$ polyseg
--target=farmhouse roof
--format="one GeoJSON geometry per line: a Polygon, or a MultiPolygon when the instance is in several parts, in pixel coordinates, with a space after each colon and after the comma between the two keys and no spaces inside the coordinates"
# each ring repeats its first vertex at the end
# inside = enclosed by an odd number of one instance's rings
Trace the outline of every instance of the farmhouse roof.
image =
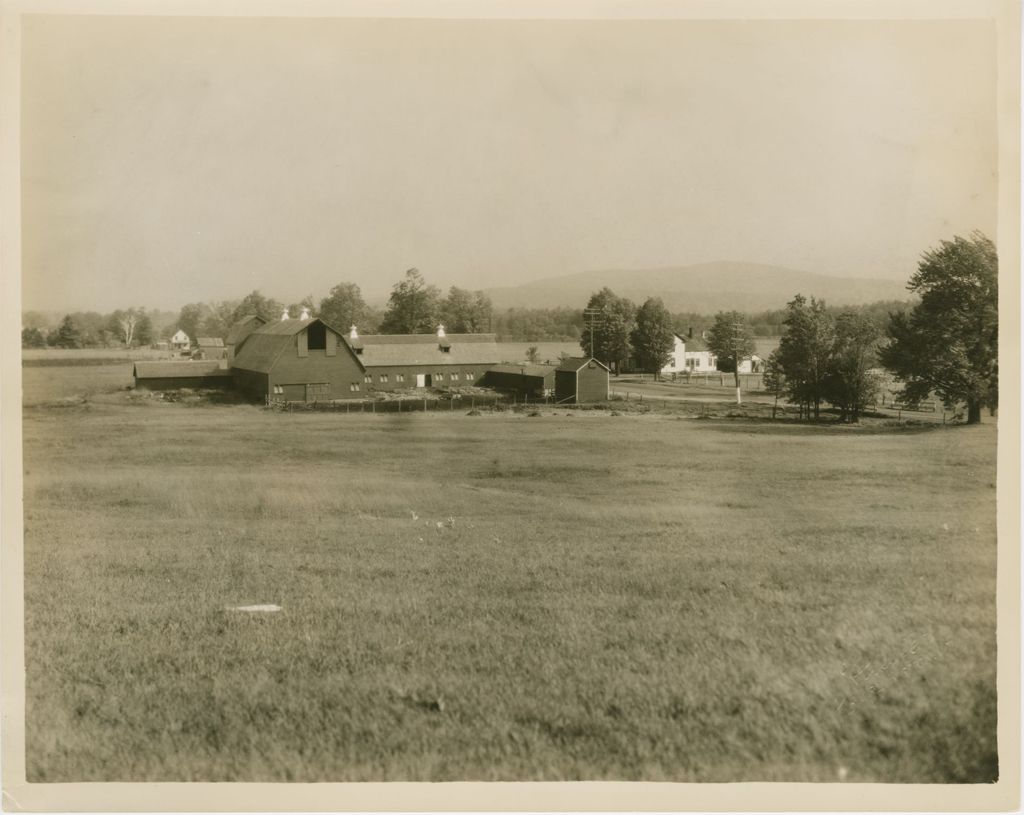
{"type": "Polygon", "coordinates": [[[223,339],[218,337],[201,337],[196,339],[199,347],[224,347],[225,344],[223,339]]]}
{"type": "Polygon", "coordinates": [[[607,366],[594,358],[578,357],[571,357],[565,359],[557,368],[558,371],[576,372],[585,367],[591,362],[595,363],[606,371],[610,370],[607,366]]]}
{"type": "Polygon", "coordinates": [[[208,361],[137,361],[134,365],[133,376],[138,379],[171,378],[185,378],[201,376],[230,376],[230,371],[218,359],[208,361]]]}
{"type": "Polygon", "coordinates": [[[351,347],[360,351],[359,358],[365,367],[424,365],[442,366],[447,365],[494,365],[499,357],[494,334],[447,334],[444,338],[434,334],[413,334],[409,335],[367,335],[356,338],[345,338],[351,347]]]}
{"type": "Polygon", "coordinates": [[[708,351],[709,349],[706,341],[700,337],[697,336],[689,338],[685,338],[685,352],[697,352],[708,351]]]}

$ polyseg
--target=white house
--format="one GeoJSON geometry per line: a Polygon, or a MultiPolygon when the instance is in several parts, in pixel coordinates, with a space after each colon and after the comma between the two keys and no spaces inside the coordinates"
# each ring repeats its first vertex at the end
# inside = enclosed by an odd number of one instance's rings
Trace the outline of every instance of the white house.
{"type": "Polygon", "coordinates": [[[187,334],[180,329],[172,336],[170,342],[172,349],[186,349],[190,347],[191,341],[187,334]]]}
{"type": "MultiPolygon", "coordinates": [[[[668,364],[660,372],[664,375],[674,375],[682,373],[704,374],[717,372],[717,356],[709,350],[703,337],[692,337],[692,330],[689,337],[674,333],[674,349],[668,364]]],[[[739,373],[755,373],[763,371],[765,361],[759,356],[755,354],[741,361],[739,369],[739,373]]]]}

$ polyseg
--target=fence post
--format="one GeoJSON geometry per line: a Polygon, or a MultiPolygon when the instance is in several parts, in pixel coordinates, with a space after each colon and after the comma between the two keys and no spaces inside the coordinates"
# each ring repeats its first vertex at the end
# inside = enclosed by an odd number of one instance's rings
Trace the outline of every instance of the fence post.
{"type": "Polygon", "coordinates": [[[471,399],[471,409],[475,409],[475,396],[472,396],[471,399]]]}

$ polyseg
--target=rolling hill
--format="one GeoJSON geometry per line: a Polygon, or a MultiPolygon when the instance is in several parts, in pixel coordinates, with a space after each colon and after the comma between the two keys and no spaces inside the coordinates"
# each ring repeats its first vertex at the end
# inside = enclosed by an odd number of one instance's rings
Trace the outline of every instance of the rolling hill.
{"type": "Polygon", "coordinates": [[[582,306],[592,293],[606,286],[619,295],[640,303],[650,296],[660,296],[670,311],[687,311],[710,314],[722,310],[753,312],[783,307],[796,294],[821,298],[831,305],[856,305],[881,300],[910,299],[904,282],[878,279],[835,277],[768,265],[732,262],[715,262],[688,266],[629,271],[619,270],[586,272],[543,279],[510,287],[493,288],[486,291],[496,308],[531,307],[582,306]]]}

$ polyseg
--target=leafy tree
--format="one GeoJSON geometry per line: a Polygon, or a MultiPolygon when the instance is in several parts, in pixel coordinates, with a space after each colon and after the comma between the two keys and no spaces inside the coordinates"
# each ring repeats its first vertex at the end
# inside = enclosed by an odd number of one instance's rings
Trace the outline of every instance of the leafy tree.
{"type": "Polygon", "coordinates": [[[381,332],[388,334],[433,333],[439,321],[441,294],[438,288],[427,284],[418,269],[413,268],[406,271],[404,279],[394,285],[389,300],[388,306],[381,325],[381,332]]]}
{"type": "Polygon", "coordinates": [[[636,322],[631,334],[631,342],[637,363],[641,370],[653,372],[658,378],[661,370],[667,365],[674,349],[674,333],[672,317],[660,298],[651,297],[646,300],[636,313],[636,322]]]}
{"type": "Polygon", "coordinates": [[[441,304],[441,320],[451,333],[480,333],[490,328],[493,307],[490,299],[481,291],[471,291],[453,286],[445,299],[441,304]]]}
{"type": "Polygon", "coordinates": [[[881,351],[880,360],[903,384],[903,398],[915,402],[934,392],[951,408],[958,402],[967,403],[967,424],[980,423],[982,407],[996,408],[998,403],[998,260],[995,244],[979,231],[967,239],[957,236],[924,253],[915,274],[910,279],[907,288],[920,296],[920,302],[908,313],[892,315],[888,329],[889,342],[881,351]]]}
{"type": "Polygon", "coordinates": [[[740,402],[740,391],[739,368],[741,362],[752,355],[755,349],[753,338],[742,314],[736,311],[716,313],[714,324],[708,332],[707,341],[708,347],[718,360],[718,370],[734,372],[737,404],[740,402]]]}
{"type": "Polygon", "coordinates": [[[763,377],[763,387],[766,392],[774,396],[772,418],[775,418],[779,397],[786,392],[786,378],[780,360],[779,350],[775,349],[770,355],[766,362],[763,377]]]}
{"type": "Polygon", "coordinates": [[[144,309],[138,309],[137,316],[134,340],[138,345],[143,346],[151,344],[154,338],[154,331],[151,317],[144,309]]]}
{"type": "Polygon", "coordinates": [[[802,415],[810,415],[811,409],[815,419],[819,418],[821,402],[825,399],[826,382],[835,340],[834,318],[827,310],[824,302],[811,297],[810,303],[799,293],[787,306],[787,316],[784,322],[786,329],[777,351],[777,362],[785,378],[787,392],[791,401],[799,405],[802,415]]]}
{"type": "MultiPolygon", "coordinates": [[[[206,306],[207,312],[195,335],[189,336],[218,337],[224,338],[233,324],[235,311],[241,307],[240,301],[222,301],[215,303],[211,303],[206,306]]],[[[265,319],[276,319],[280,316],[279,312],[265,319]]]]}
{"type": "Polygon", "coordinates": [[[23,348],[41,348],[46,346],[46,336],[40,328],[35,327],[24,328],[21,333],[21,342],[23,348]]]}
{"type": "MultiPolygon", "coordinates": [[[[146,313],[141,309],[131,308],[127,310],[116,310],[109,317],[109,329],[126,347],[130,347],[136,342],[145,343],[137,336],[139,327],[146,313]]],[[[152,331],[151,322],[146,322],[146,330],[150,335],[152,331]]]]}
{"type": "Polygon", "coordinates": [[[263,296],[260,291],[255,290],[243,298],[233,311],[230,318],[229,325],[233,325],[248,316],[257,315],[268,321],[279,319],[283,310],[282,304],[274,299],[263,296]]]}
{"type": "Polygon", "coordinates": [[[580,337],[580,345],[585,354],[595,358],[607,365],[618,373],[622,365],[631,355],[630,335],[635,321],[636,306],[626,298],[619,297],[606,287],[591,296],[586,309],[597,309],[599,313],[592,332],[587,324],[583,325],[580,337]]]}
{"type": "Polygon", "coordinates": [[[200,336],[200,329],[203,321],[209,311],[208,307],[201,303],[192,303],[183,306],[178,316],[176,324],[176,328],[185,332],[191,339],[200,336]]]}
{"type": "Polygon", "coordinates": [[[881,379],[873,369],[876,362],[876,353],[881,331],[868,314],[850,311],[839,313],[835,320],[835,338],[824,384],[825,399],[840,409],[841,421],[856,422],[861,411],[877,397],[881,384],[881,379]]]}
{"type": "Polygon", "coordinates": [[[305,308],[312,318],[320,316],[319,311],[312,295],[308,295],[301,300],[288,306],[288,310],[291,316],[296,318],[300,316],[305,308]]]}
{"type": "Polygon", "coordinates": [[[527,350],[526,357],[528,362],[535,364],[540,361],[540,357],[539,350],[538,346],[530,346],[527,350]]]}
{"type": "Polygon", "coordinates": [[[320,318],[330,325],[340,331],[345,332],[354,324],[362,331],[366,326],[368,310],[358,285],[350,282],[342,282],[333,287],[327,297],[321,300],[319,311],[320,318]]]}
{"type": "Polygon", "coordinates": [[[66,315],[57,330],[54,345],[63,348],[78,348],[82,347],[81,336],[79,327],[70,315],[66,315]]]}

